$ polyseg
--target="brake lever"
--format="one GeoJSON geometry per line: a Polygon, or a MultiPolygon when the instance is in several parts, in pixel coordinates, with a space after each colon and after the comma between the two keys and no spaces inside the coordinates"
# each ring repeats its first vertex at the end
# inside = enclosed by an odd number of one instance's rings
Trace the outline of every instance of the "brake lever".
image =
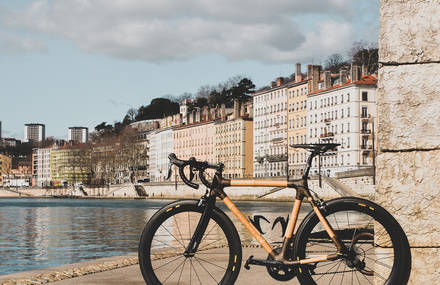
{"type": "Polygon", "coordinates": [[[190,172],[189,176],[190,174],[189,181],[193,181],[194,175],[195,177],[194,172],[194,167],[192,166],[190,166],[190,172]]]}
{"type": "Polygon", "coordinates": [[[169,164],[168,171],[167,175],[166,180],[169,180],[172,174],[172,166],[173,164],[170,160],[169,164]]]}

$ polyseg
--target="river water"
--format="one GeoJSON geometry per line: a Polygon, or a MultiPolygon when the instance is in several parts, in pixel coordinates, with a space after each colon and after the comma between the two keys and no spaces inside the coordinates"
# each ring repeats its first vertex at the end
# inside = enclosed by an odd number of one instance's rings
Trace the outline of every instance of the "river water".
{"type": "MultiPolygon", "coordinates": [[[[170,202],[165,200],[68,199],[46,199],[24,198],[16,199],[3,197],[0,201],[0,275],[50,267],[104,257],[114,256],[137,252],[139,238],[146,221],[160,208],[170,202]]],[[[281,240],[281,224],[277,223],[273,228],[274,222],[278,216],[286,217],[291,211],[292,203],[278,202],[256,202],[236,202],[237,207],[247,216],[260,220],[261,228],[269,242],[276,242],[281,240]]],[[[244,228],[225,208],[220,201],[217,205],[228,213],[233,220],[243,241],[252,242],[252,238],[244,228]]],[[[311,208],[304,204],[300,214],[300,220],[311,208]]]]}

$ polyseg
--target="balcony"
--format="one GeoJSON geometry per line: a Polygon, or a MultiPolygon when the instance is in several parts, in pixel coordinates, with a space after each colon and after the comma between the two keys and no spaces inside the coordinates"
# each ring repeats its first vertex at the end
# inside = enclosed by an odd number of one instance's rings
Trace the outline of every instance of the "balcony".
{"type": "Polygon", "coordinates": [[[368,150],[368,151],[372,149],[372,146],[370,145],[361,145],[361,149],[364,150],[368,150]]]}
{"type": "Polygon", "coordinates": [[[268,155],[265,157],[268,162],[278,162],[287,161],[288,158],[286,154],[283,154],[279,155],[268,155]]]}
{"type": "Polygon", "coordinates": [[[325,123],[329,123],[333,120],[329,118],[325,119],[324,120],[325,123]]]}
{"type": "Polygon", "coordinates": [[[280,142],[284,140],[286,138],[282,137],[276,137],[270,140],[272,141],[270,142],[275,143],[280,142]]]}
{"type": "Polygon", "coordinates": [[[371,114],[368,114],[362,113],[361,116],[362,119],[367,119],[371,118],[371,114]]]}
{"type": "Polygon", "coordinates": [[[334,137],[334,133],[332,132],[328,132],[320,135],[321,138],[325,138],[334,137]]]}

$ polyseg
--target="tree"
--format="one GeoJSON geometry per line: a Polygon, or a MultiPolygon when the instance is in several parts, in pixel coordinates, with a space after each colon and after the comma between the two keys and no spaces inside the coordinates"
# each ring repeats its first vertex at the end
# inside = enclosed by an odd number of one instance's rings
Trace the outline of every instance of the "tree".
{"type": "Polygon", "coordinates": [[[241,102],[243,102],[247,100],[255,90],[255,86],[251,80],[247,78],[242,78],[236,85],[231,87],[230,91],[230,95],[232,100],[236,99],[241,102]]]}
{"type": "Polygon", "coordinates": [[[325,62],[325,70],[330,70],[331,73],[339,73],[340,69],[346,65],[348,65],[348,63],[343,59],[342,55],[338,53],[333,53],[335,54],[330,55],[325,62]]]}
{"type": "Polygon", "coordinates": [[[145,106],[141,106],[138,110],[136,117],[136,121],[151,119],[163,118],[163,117],[179,113],[180,108],[179,103],[173,102],[169,99],[163,98],[154,98],[149,105],[145,106]]]}
{"type": "Polygon", "coordinates": [[[367,66],[367,70],[369,74],[376,73],[378,70],[378,50],[377,43],[369,43],[365,41],[358,41],[353,43],[353,45],[349,52],[349,56],[350,56],[353,64],[360,66],[364,65],[367,66]]]}

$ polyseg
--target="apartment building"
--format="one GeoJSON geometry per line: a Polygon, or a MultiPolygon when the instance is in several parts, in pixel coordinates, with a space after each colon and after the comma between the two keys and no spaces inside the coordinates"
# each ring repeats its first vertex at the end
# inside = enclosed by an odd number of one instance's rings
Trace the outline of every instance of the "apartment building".
{"type": "Polygon", "coordinates": [[[224,120],[217,120],[215,124],[215,146],[216,162],[225,164],[224,177],[231,178],[235,178],[252,177],[253,173],[253,121],[249,112],[245,104],[234,101],[233,113],[224,120]]]}
{"type": "Polygon", "coordinates": [[[301,64],[297,62],[295,72],[295,82],[288,85],[287,92],[287,104],[288,122],[287,126],[288,148],[289,177],[299,178],[303,173],[304,168],[308,154],[306,150],[297,148],[292,148],[291,144],[298,144],[307,143],[307,107],[308,81],[301,72],[301,64]]]}
{"type": "Polygon", "coordinates": [[[43,124],[35,123],[31,123],[29,124],[25,124],[24,129],[24,142],[40,142],[45,140],[45,125],[43,124]]]}
{"type": "Polygon", "coordinates": [[[287,172],[287,98],[289,82],[284,82],[284,78],[280,77],[267,88],[258,91],[253,94],[254,118],[254,133],[253,137],[254,145],[254,166],[253,168],[255,177],[282,176],[286,176],[287,172]]]}
{"type": "Polygon", "coordinates": [[[215,132],[216,132],[214,120],[204,121],[197,120],[197,121],[187,125],[184,125],[173,128],[173,151],[179,159],[184,159],[186,160],[194,156],[197,160],[206,161],[213,163],[216,161],[215,148],[215,132]]]}
{"type": "Polygon", "coordinates": [[[168,155],[173,152],[173,130],[170,128],[166,129],[162,129],[152,132],[150,138],[150,155],[149,159],[150,163],[150,172],[149,170],[150,177],[150,181],[154,181],[158,182],[161,181],[165,181],[168,172],[168,168],[169,162],[168,155]]]}
{"type": "Polygon", "coordinates": [[[79,145],[74,146],[66,145],[52,150],[50,153],[50,171],[51,180],[53,185],[59,185],[66,184],[71,185],[75,183],[82,183],[86,184],[90,181],[91,169],[91,155],[84,145],[79,145]]]}
{"type": "Polygon", "coordinates": [[[57,147],[55,146],[51,146],[46,148],[34,148],[32,156],[32,186],[36,186],[41,187],[50,186],[51,180],[50,157],[51,151],[57,147]]]}
{"type": "Polygon", "coordinates": [[[12,159],[6,155],[0,154],[0,186],[3,186],[5,179],[7,179],[7,178],[11,171],[12,167],[12,159]]]}
{"type": "Polygon", "coordinates": [[[72,141],[76,143],[87,143],[88,139],[88,128],[84,127],[69,127],[68,132],[68,140],[69,142],[72,141]]]}
{"type": "MultiPolygon", "coordinates": [[[[321,165],[327,175],[332,175],[336,172],[358,169],[367,167],[371,167],[373,156],[373,135],[376,118],[376,107],[375,103],[377,84],[377,78],[372,75],[366,75],[358,78],[358,68],[354,67],[351,71],[350,81],[348,79],[346,73],[342,71],[336,83],[332,85],[331,73],[325,72],[323,81],[316,84],[318,90],[312,92],[308,95],[307,104],[308,108],[307,113],[308,120],[307,129],[307,137],[310,143],[321,143],[332,142],[341,144],[337,151],[328,153],[321,157],[321,165]]],[[[316,157],[312,173],[318,173],[318,162],[316,157]]]]}

